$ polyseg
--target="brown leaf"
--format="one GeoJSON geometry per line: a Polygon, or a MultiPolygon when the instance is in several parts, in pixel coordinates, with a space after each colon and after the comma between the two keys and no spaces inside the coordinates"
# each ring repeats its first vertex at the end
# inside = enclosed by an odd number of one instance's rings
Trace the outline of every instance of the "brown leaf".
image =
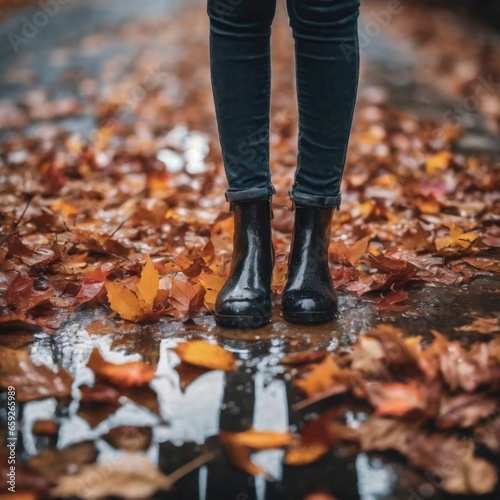
{"type": "Polygon", "coordinates": [[[492,395],[480,392],[476,394],[461,394],[457,395],[443,394],[440,400],[439,413],[436,419],[436,426],[441,429],[447,429],[453,427],[459,427],[464,428],[473,426],[496,412],[499,406],[499,400],[492,395]]]}
{"type": "Polygon", "coordinates": [[[58,434],[59,428],[59,423],[54,420],[37,420],[33,425],[32,430],[33,434],[40,436],[54,436],[58,434]]]}
{"type": "Polygon", "coordinates": [[[406,383],[400,383],[396,382],[384,383],[369,381],[365,383],[366,393],[371,404],[375,407],[377,416],[403,416],[416,411],[424,410],[428,404],[426,387],[421,380],[411,380],[406,383]]]}
{"type": "Polygon", "coordinates": [[[119,386],[127,387],[142,386],[149,383],[154,378],[155,373],[152,367],[140,361],[134,361],[122,364],[115,364],[105,361],[97,347],[93,349],[88,361],[87,366],[95,372],[96,379],[110,382],[119,386]]]}
{"type": "Polygon", "coordinates": [[[38,366],[32,363],[29,357],[29,352],[25,350],[16,350],[0,346],[0,388],[5,389],[13,385],[16,389],[16,400],[19,402],[24,402],[52,397],[60,399],[69,397],[71,393],[71,387],[73,380],[71,376],[65,369],[61,368],[56,372],[53,371],[46,366],[38,366]]]}
{"type": "Polygon", "coordinates": [[[97,455],[97,451],[92,441],[84,441],[70,445],[60,450],[52,449],[46,449],[39,454],[27,460],[27,465],[31,468],[42,473],[46,477],[52,481],[56,481],[61,474],[69,473],[73,471],[84,464],[96,461],[97,455]]]}

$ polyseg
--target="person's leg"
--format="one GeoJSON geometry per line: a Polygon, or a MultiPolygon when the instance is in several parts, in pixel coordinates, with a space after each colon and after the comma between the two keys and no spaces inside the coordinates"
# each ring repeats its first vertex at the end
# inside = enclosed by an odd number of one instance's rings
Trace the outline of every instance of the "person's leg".
{"type": "Polygon", "coordinates": [[[269,126],[271,78],[270,43],[271,25],[275,14],[276,0],[208,0],[208,13],[210,20],[210,62],[212,86],[224,165],[229,187],[225,195],[228,201],[260,200],[269,198],[274,192],[271,183],[269,164],[269,126]]]}
{"type": "Polygon", "coordinates": [[[337,313],[337,303],[328,261],[328,247],[330,240],[330,227],[334,209],[340,206],[340,187],[356,96],[359,66],[357,23],[359,0],[286,0],[295,43],[297,90],[299,121],[298,157],[295,181],[290,193],[295,209],[295,222],[289,262],[288,280],[283,295],[283,314],[286,320],[302,323],[319,323],[333,319],[337,313]]]}
{"type": "Polygon", "coordinates": [[[212,85],[224,165],[229,186],[225,198],[230,202],[235,224],[233,255],[230,274],[216,301],[215,308],[216,323],[226,327],[253,328],[270,321],[272,305],[271,300],[271,285],[273,261],[274,257],[271,236],[271,197],[274,192],[271,182],[269,166],[270,63],[270,41],[271,25],[275,11],[275,0],[208,0],[208,12],[210,19],[210,57],[212,85]]]}
{"type": "Polygon", "coordinates": [[[299,115],[299,135],[297,169],[291,196],[296,204],[323,207],[338,207],[340,203],[340,187],[356,98],[359,68],[359,56],[357,22],[360,0],[286,0],[295,44],[297,94],[299,115]]]}

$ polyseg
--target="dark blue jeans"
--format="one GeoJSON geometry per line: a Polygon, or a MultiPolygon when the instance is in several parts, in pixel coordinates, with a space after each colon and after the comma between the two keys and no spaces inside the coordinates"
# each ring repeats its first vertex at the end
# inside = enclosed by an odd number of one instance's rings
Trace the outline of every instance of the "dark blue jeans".
{"type": "MultiPolygon", "coordinates": [[[[287,8],[295,44],[296,78],[299,118],[298,157],[294,183],[289,195],[296,204],[323,207],[340,207],[340,187],[356,96],[359,68],[357,21],[359,10],[359,0],[287,0],[287,8]]],[[[271,67],[270,58],[270,41],[271,27],[277,0],[208,0],[208,13],[210,20],[210,55],[212,84],[224,166],[229,186],[225,198],[231,202],[267,199],[274,193],[269,166],[269,130],[271,67]]]]}

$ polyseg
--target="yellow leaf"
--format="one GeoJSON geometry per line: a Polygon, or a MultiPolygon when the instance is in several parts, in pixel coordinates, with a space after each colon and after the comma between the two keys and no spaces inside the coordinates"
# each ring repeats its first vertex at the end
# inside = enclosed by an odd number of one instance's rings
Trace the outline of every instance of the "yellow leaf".
{"type": "Polygon", "coordinates": [[[290,448],[287,452],[284,458],[284,464],[298,466],[309,464],[317,460],[329,451],[329,447],[326,443],[312,442],[305,444],[298,444],[290,448]]]}
{"type": "Polygon", "coordinates": [[[197,366],[209,369],[228,371],[235,369],[235,360],[234,355],[217,345],[207,342],[199,340],[193,340],[180,343],[173,349],[182,361],[197,366]]]}
{"type": "Polygon", "coordinates": [[[241,432],[236,432],[220,431],[219,436],[222,443],[230,443],[234,445],[247,447],[256,450],[263,450],[282,447],[291,443],[292,439],[292,435],[288,432],[279,432],[261,431],[255,429],[251,429],[241,432]]]}
{"type": "Polygon", "coordinates": [[[232,463],[237,467],[251,475],[265,474],[264,470],[250,461],[250,456],[251,451],[272,449],[275,448],[280,448],[289,444],[292,442],[292,435],[288,432],[277,432],[259,431],[254,429],[250,429],[242,432],[236,432],[220,431],[219,436],[219,440],[227,452],[232,463]]]}
{"type": "Polygon", "coordinates": [[[143,312],[141,308],[137,297],[133,292],[123,285],[121,284],[110,282],[106,282],[105,284],[111,309],[119,314],[123,318],[130,321],[135,321],[142,316],[143,312]]]}
{"type": "Polygon", "coordinates": [[[78,214],[81,211],[76,207],[74,206],[69,203],[62,200],[58,200],[51,206],[52,210],[63,213],[64,215],[69,217],[70,216],[78,214]]]}
{"type": "Polygon", "coordinates": [[[143,300],[144,304],[143,310],[151,311],[154,301],[159,289],[159,274],[154,265],[154,264],[148,255],[146,263],[142,271],[140,279],[137,284],[137,288],[139,293],[139,298],[143,300]]]}
{"type": "Polygon", "coordinates": [[[458,227],[454,224],[451,224],[450,229],[450,236],[439,237],[435,239],[435,244],[437,251],[448,247],[457,248],[461,247],[464,248],[468,248],[473,241],[478,238],[478,234],[471,232],[464,233],[462,229],[458,227]]]}
{"type": "Polygon", "coordinates": [[[425,168],[427,173],[432,174],[439,174],[448,167],[453,157],[452,153],[448,151],[442,151],[431,156],[427,159],[425,168]]]}

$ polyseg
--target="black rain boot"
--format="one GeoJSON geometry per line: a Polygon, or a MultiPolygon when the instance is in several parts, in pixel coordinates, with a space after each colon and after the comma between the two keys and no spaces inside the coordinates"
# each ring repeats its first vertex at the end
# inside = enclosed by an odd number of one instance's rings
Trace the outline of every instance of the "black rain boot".
{"type": "Polygon", "coordinates": [[[217,297],[215,305],[215,319],[217,324],[224,327],[249,329],[259,327],[271,321],[272,304],[271,297],[271,286],[274,255],[271,234],[271,200],[259,200],[257,201],[232,202],[234,217],[234,244],[230,275],[217,297]]]}
{"type": "Polygon", "coordinates": [[[283,315],[286,320],[296,323],[322,323],[334,320],[338,313],[337,301],[328,261],[328,248],[330,241],[330,227],[334,208],[322,208],[307,206],[296,206],[295,213],[295,220],[289,259],[288,278],[283,294],[282,301],[283,315]]]}

